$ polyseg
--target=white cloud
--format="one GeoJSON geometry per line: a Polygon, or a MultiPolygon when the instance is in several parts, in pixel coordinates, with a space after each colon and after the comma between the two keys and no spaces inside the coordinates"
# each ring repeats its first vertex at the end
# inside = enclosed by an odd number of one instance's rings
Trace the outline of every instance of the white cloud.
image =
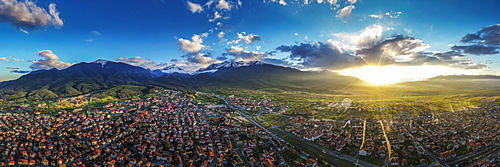
{"type": "Polygon", "coordinates": [[[328,3],[332,4],[330,5],[335,5],[337,2],[337,0],[328,0],[328,3]]]}
{"type": "Polygon", "coordinates": [[[253,44],[254,42],[261,41],[261,40],[260,36],[259,36],[255,34],[250,34],[246,36],[242,35],[247,33],[243,32],[241,33],[239,33],[237,34],[239,39],[243,40],[248,44],[253,44]]]}
{"type": "Polygon", "coordinates": [[[259,50],[263,47],[261,46],[256,46],[256,49],[259,50]]]}
{"type": "Polygon", "coordinates": [[[93,42],[95,40],[93,39],[86,39],[85,42],[93,42]]]}
{"type": "Polygon", "coordinates": [[[62,20],[59,16],[60,13],[58,12],[56,8],[56,4],[52,3],[49,6],[49,12],[51,16],[52,14],[53,18],[53,24],[56,26],[62,26],[64,24],[62,20]]]}
{"type": "Polygon", "coordinates": [[[408,28],[404,28],[403,30],[407,33],[409,34],[412,33],[412,29],[408,28]]]}
{"type": "Polygon", "coordinates": [[[219,0],[217,6],[216,4],[216,8],[222,10],[222,9],[231,10],[232,6],[229,4],[230,3],[224,0],[219,0]]]}
{"type": "Polygon", "coordinates": [[[231,52],[241,52],[245,50],[240,46],[242,45],[237,45],[239,46],[232,46],[228,49],[226,49],[226,51],[231,52]]]}
{"type": "Polygon", "coordinates": [[[223,38],[225,34],[224,32],[219,32],[217,36],[220,38],[223,38]]]}
{"type": "Polygon", "coordinates": [[[353,9],[355,9],[355,6],[351,5],[350,5],[348,6],[347,6],[338,11],[338,13],[337,17],[344,19],[346,17],[350,16],[352,12],[353,9]]]}
{"type": "Polygon", "coordinates": [[[119,61],[124,62],[131,65],[136,66],[137,66],[153,70],[160,69],[167,67],[170,64],[164,63],[157,63],[152,60],[143,58],[138,56],[131,58],[119,58],[115,60],[119,61]]]}
{"type": "Polygon", "coordinates": [[[26,60],[14,58],[12,58],[12,61],[17,62],[25,62],[26,60]]]}
{"type": "Polygon", "coordinates": [[[299,36],[299,34],[298,33],[294,33],[295,36],[299,36]]]}
{"type": "Polygon", "coordinates": [[[95,36],[102,36],[102,34],[100,32],[96,31],[91,31],[91,33],[95,36]]]}
{"type": "Polygon", "coordinates": [[[354,4],[358,1],[356,0],[349,0],[347,1],[351,4],[354,4]]]}
{"type": "MultiPolygon", "coordinates": [[[[207,32],[204,33],[203,32],[200,36],[204,38],[208,37],[209,33],[207,32]]],[[[209,31],[210,31],[210,30],[209,29],[209,31]]]]}
{"type": "Polygon", "coordinates": [[[9,62],[13,61],[14,62],[23,62],[27,61],[22,59],[12,58],[0,57],[0,61],[9,62]]]}
{"type": "Polygon", "coordinates": [[[58,12],[54,3],[49,4],[49,12],[45,9],[38,6],[33,2],[28,0],[21,2],[16,1],[18,0],[0,0],[0,16],[1,20],[11,22],[16,28],[21,29],[35,29],[39,27],[46,27],[52,25],[56,27],[60,27],[64,24],[62,20],[59,16],[59,12],[58,12]]]}
{"type": "Polygon", "coordinates": [[[207,2],[203,5],[206,6],[211,6],[214,2],[216,0],[211,0],[207,2]]]}
{"type": "Polygon", "coordinates": [[[74,64],[63,62],[58,60],[59,58],[58,56],[54,54],[51,50],[43,50],[38,52],[40,54],[38,55],[45,58],[43,59],[39,59],[32,62],[33,64],[30,65],[30,68],[34,70],[49,69],[55,68],[59,69],[63,69],[71,66],[74,64]]]}
{"type": "Polygon", "coordinates": [[[218,13],[220,12],[216,11],[214,13],[214,18],[209,20],[209,22],[213,22],[218,19],[223,17],[218,13]]]}
{"type": "Polygon", "coordinates": [[[201,5],[194,3],[193,3],[189,1],[187,1],[189,9],[192,13],[199,13],[203,11],[203,9],[201,5]]]}
{"type": "Polygon", "coordinates": [[[199,53],[195,54],[186,55],[184,56],[188,58],[186,60],[182,59],[182,60],[177,59],[173,59],[169,62],[179,67],[185,70],[185,71],[192,72],[196,71],[197,69],[204,68],[212,64],[216,63],[220,63],[221,61],[216,59],[212,59],[209,55],[206,55],[202,53],[199,53]]]}
{"type": "Polygon", "coordinates": [[[199,51],[208,46],[203,45],[203,40],[200,35],[196,35],[196,34],[192,36],[192,41],[186,39],[180,38],[178,40],[178,45],[180,45],[180,50],[185,51],[189,53],[198,53],[199,51]]]}
{"type": "Polygon", "coordinates": [[[21,28],[18,28],[18,30],[28,35],[29,35],[29,32],[28,31],[21,28]]]}
{"type": "Polygon", "coordinates": [[[287,4],[287,2],[283,0],[271,0],[271,2],[276,2],[282,5],[286,6],[287,4]]]}
{"type": "Polygon", "coordinates": [[[383,18],[383,15],[381,14],[372,14],[367,16],[370,16],[368,17],[379,19],[383,18]]]}
{"type": "Polygon", "coordinates": [[[390,29],[384,27],[380,25],[375,24],[370,26],[369,26],[362,30],[358,32],[352,33],[337,33],[331,34],[334,36],[341,39],[342,40],[341,44],[343,44],[342,48],[347,48],[351,50],[355,50],[359,49],[373,46],[374,44],[382,39],[383,33],[390,29]]]}

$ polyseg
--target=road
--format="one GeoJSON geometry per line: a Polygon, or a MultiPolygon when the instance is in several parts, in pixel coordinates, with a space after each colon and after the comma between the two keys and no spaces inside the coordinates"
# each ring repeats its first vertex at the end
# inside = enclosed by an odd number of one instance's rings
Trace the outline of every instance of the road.
{"type": "MultiPolygon", "coordinates": [[[[497,144],[492,145],[488,147],[475,152],[473,152],[456,157],[447,161],[447,163],[451,164],[455,164],[461,161],[465,160],[469,158],[473,158],[482,155],[488,151],[496,147],[500,147],[500,144],[497,143],[497,144]]],[[[491,155],[490,153],[489,155],[491,155]]]]}
{"type": "MultiPolygon", "coordinates": [[[[366,167],[376,167],[376,165],[363,161],[351,156],[332,151],[328,149],[323,148],[315,144],[298,137],[294,135],[289,135],[301,141],[311,147],[315,148],[319,150],[324,150],[326,154],[337,157],[337,158],[347,160],[355,164],[366,167]]],[[[237,107],[231,104],[227,99],[216,96],[222,100],[224,100],[227,105],[238,112],[239,114],[243,116],[256,125],[263,129],[269,134],[273,137],[274,137],[280,140],[284,140],[283,138],[271,131],[266,127],[260,124],[260,122],[256,121],[250,116],[240,111],[240,108],[237,107]]],[[[289,133],[277,127],[275,127],[275,129],[283,132],[288,134],[289,133]]]]}
{"type": "MultiPolygon", "coordinates": [[[[422,142],[419,142],[422,147],[426,153],[428,155],[432,157],[430,158],[432,158],[440,165],[444,167],[449,167],[449,166],[446,162],[442,160],[434,154],[431,152],[425,147],[424,146],[422,142]]],[[[410,135],[413,139],[413,135],[411,134],[410,135]]],[[[423,128],[422,126],[421,128],[423,128]]]]}

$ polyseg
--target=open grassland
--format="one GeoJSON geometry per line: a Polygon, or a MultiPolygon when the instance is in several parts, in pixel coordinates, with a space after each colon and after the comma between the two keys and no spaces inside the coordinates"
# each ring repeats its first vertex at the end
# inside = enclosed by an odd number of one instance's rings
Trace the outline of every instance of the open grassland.
{"type": "Polygon", "coordinates": [[[416,114],[427,111],[448,111],[453,112],[475,107],[486,104],[493,105],[500,104],[500,89],[434,89],[414,88],[391,86],[353,86],[341,91],[350,93],[348,95],[344,94],[340,95],[323,93],[316,93],[293,91],[286,91],[274,88],[257,90],[251,90],[236,88],[221,89],[212,91],[213,93],[225,95],[234,95],[238,97],[250,97],[255,100],[266,98],[277,102],[278,104],[290,107],[286,114],[291,114],[295,111],[316,111],[315,115],[319,118],[331,118],[332,116],[355,115],[365,116],[407,112],[416,114]],[[351,102],[351,108],[347,109],[342,107],[331,107],[336,103],[340,104],[347,99],[351,102]]]}

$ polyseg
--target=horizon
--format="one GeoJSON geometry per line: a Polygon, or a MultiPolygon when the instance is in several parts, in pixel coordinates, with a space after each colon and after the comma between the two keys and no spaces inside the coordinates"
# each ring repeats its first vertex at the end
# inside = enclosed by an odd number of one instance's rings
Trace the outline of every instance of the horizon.
{"type": "MultiPolygon", "coordinates": [[[[378,76],[377,75],[375,79],[371,74],[379,72],[380,70],[384,70],[385,67],[369,66],[362,66],[360,71],[356,70],[349,69],[342,71],[338,71],[320,70],[323,71],[327,71],[332,73],[336,73],[343,76],[353,77],[370,84],[375,85],[389,85],[401,83],[422,81],[426,81],[430,79],[445,76],[500,76],[500,75],[489,74],[485,74],[459,73],[451,73],[444,75],[433,75],[430,77],[424,77],[416,79],[413,77],[390,78],[390,76],[384,76],[386,78],[378,79],[383,76],[378,76]],[[355,73],[362,73],[368,75],[360,75],[355,73]]],[[[150,69],[146,67],[135,65],[125,62],[117,61],[102,59],[96,59],[98,60],[87,62],[81,62],[73,64],[71,66],[61,69],[54,68],[48,69],[41,69],[29,72],[20,76],[20,77],[37,71],[56,70],[65,70],[65,69],[81,63],[93,63],[102,64],[102,62],[124,63],[135,67],[139,67],[152,72],[156,70],[163,70],[161,69],[150,69]]],[[[179,67],[175,64],[170,64],[164,68],[171,67],[178,67],[189,75],[198,75],[206,72],[199,73],[199,71],[207,67],[202,67],[193,71],[187,71],[179,67]]],[[[210,64],[213,65],[218,64],[222,64],[226,62],[238,62],[245,63],[256,62],[260,61],[244,61],[226,60],[226,61],[210,64]]],[[[292,67],[288,67],[297,70],[307,72],[318,72],[318,70],[301,69],[292,67]]],[[[440,66],[431,66],[441,70],[447,68],[440,66]]],[[[265,64],[277,66],[282,67],[287,67],[285,66],[278,65],[267,63],[263,63],[265,64]]],[[[11,80],[4,80],[0,82],[13,81],[20,78],[16,78],[11,80]]],[[[385,66],[389,68],[394,68],[394,66],[385,66]]],[[[407,70],[403,72],[412,72],[407,70]]],[[[174,73],[179,73],[179,71],[175,71],[174,73]]],[[[419,68],[417,67],[410,67],[411,68],[419,68]]],[[[395,74],[401,73],[401,71],[397,73],[395,74]]],[[[392,72],[391,75],[395,75],[392,72]]]]}

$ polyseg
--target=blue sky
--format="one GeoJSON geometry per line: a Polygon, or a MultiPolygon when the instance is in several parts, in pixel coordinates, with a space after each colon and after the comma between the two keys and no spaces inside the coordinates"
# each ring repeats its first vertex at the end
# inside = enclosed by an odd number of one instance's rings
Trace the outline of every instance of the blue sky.
{"type": "Polygon", "coordinates": [[[475,73],[494,73],[500,70],[499,56],[500,38],[498,1],[488,0],[473,2],[469,1],[449,0],[418,1],[414,0],[382,1],[356,0],[214,0],[132,0],[110,1],[87,0],[83,1],[51,0],[24,1],[20,0],[0,0],[0,75],[0,80],[12,80],[32,70],[55,68],[61,69],[80,62],[91,62],[98,59],[104,59],[124,62],[152,69],[161,68],[173,63],[190,71],[225,60],[259,61],[305,69],[341,71],[370,65],[383,66],[416,66],[437,65],[463,70],[475,70],[475,73]],[[471,34],[474,38],[463,39],[467,34],[471,34]]]}

